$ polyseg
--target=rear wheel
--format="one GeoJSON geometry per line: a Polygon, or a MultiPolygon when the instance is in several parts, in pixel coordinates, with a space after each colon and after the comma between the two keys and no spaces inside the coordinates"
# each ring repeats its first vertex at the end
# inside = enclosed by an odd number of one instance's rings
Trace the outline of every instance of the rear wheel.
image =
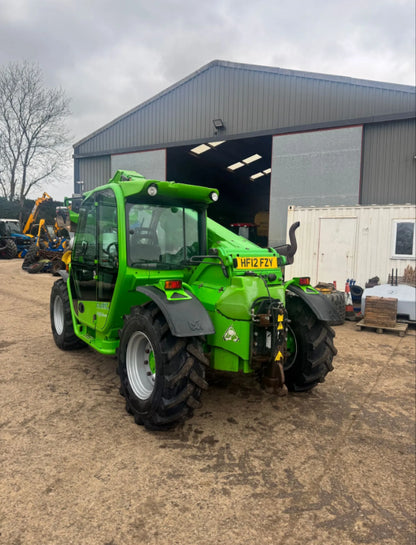
{"type": "Polygon", "coordinates": [[[332,361],[337,352],[333,341],[335,334],[334,330],[325,322],[320,321],[301,298],[294,296],[288,296],[286,306],[290,321],[288,349],[290,353],[285,370],[285,384],[290,391],[299,392],[310,390],[319,383],[324,382],[326,374],[333,369],[332,361]]]}
{"type": "Polygon", "coordinates": [[[342,325],[345,321],[346,314],[345,301],[345,294],[339,291],[335,291],[330,293],[325,293],[325,294],[336,310],[337,318],[336,320],[328,322],[328,325],[334,326],[337,325],[342,325]]]}
{"type": "Polygon", "coordinates": [[[75,334],[73,326],[71,311],[68,293],[66,284],[63,279],[58,279],[53,285],[50,300],[50,316],[52,332],[56,345],[63,350],[71,350],[86,347],[86,344],[78,338],[75,334]]]}
{"type": "Polygon", "coordinates": [[[209,386],[205,380],[205,367],[208,363],[202,351],[202,346],[199,338],[177,338],[172,335],[163,315],[156,305],[150,304],[145,307],[135,307],[127,318],[122,332],[118,354],[120,382],[120,392],[126,399],[126,410],[134,416],[135,422],[153,430],[171,428],[178,422],[192,415],[195,408],[199,407],[201,391],[209,386]]]}
{"type": "Polygon", "coordinates": [[[17,247],[14,241],[8,239],[4,241],[4,246],[2,250],[0,252],[0,257],[6,259],[12,259],[16,257],[17,257],[18,253],[17,247]]]}
{"type": "Polygon", "coordinates": [[[24,260],[22,264],[22,269],[27,270],[32,265],[38,261],[38,247],[35,241],[34,243],[32,243],[27,252],[24,258],[24,260]]]}

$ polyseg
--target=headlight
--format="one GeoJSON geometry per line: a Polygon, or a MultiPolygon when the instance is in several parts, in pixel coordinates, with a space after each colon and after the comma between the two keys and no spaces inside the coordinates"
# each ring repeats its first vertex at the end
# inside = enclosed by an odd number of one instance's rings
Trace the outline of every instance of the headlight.
{"type": "Polygon", "coordinates": [[[148,194],[153,197],[157,195],[158,191],[157,185],[155,184],[151,184],[147,189],[148,194]]]}
{"type": "Polygon", "coordinates": [[[210,195],[210,197],[213,202],[217,202],[219,197],[218,195],[219,194],[215,192],[211,192],[210,195]]]}

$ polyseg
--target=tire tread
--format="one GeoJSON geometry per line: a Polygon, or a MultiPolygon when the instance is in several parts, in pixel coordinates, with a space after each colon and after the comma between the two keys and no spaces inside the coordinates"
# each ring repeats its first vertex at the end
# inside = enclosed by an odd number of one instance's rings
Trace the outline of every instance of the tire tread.
{"type": "Polygon", "coordinates": [[[133,307],[130,315],[125,317],[125,322],[120,337],[120,346],[118,352],[120,383],[120,392],[126,399],[126,410],[133,415],[136,423],[144,426],[150,430],[159,430],[168,429],[192,415],[195,408],[199,407],[201,391],[207,388],[207,384],[205,380],[205,357],[202,350],[202,345],[199,338],[178,338],[172,335],[164,315],[153,302],[139,307],[133,307]],[[158,353],[160,358],[155,360],[157,365],[155,388],[148,400],[140,400],[135,396],[129,385],[126,367],[126,350],[129,338],[133,332],[139,330],[148,335],[153,345],[154,351],[158,353]]]}
{"type": "Polygon", "coordinates": [[[285,373],[286,384],[289,390],[296,392],[303,392],[311,390],[319,383],[324,381],[327,374],[333,370],[332,361],[337,352],[333,341],[335,334],[334,330],[325,322],[319,321],[306,303],[296,296],[289,296],[287,300],[287,306],[292,328],[296,337],[298,353],[293,364],[285,373]]]}

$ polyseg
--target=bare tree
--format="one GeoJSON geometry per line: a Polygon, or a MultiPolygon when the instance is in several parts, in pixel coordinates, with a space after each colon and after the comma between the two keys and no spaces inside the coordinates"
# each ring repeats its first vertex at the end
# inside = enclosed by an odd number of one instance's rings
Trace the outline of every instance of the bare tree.
{"type": "Polygon", "coordinates": [[[23,204],[28,192],[54,173],[63,160],[63,154],[69,138],[64,123],[69,113],[69,101],[62,89],[49,89],[44,87],[42,73],[39,67],[24,61],[20,63],[11,63],[0,69],[0,190],[3,196],[11,201],[18,200],[23,204]]]}

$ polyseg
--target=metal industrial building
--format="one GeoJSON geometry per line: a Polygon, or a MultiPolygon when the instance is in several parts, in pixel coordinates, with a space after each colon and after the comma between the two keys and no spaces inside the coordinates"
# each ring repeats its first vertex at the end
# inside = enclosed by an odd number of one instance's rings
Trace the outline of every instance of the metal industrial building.
{"type": "Polygon", "coordinates": [[[276,245],[286,240],[287,206],[332,206],[378,205],[415,203],[416,151],[416,96],[414,87],[269,67],[241,64],[215,60],[78,142],[74,147],[75,193],[78,189],[77,182],[82,179],[84,191],[105,183],[118,168],[135,170],[147,177],[217,187],[220,192],[220,202],[210,208],[210,216],[226,225],[236,222],[260,222],[258,234],[268,235],[266,243],[276,245]]]}

